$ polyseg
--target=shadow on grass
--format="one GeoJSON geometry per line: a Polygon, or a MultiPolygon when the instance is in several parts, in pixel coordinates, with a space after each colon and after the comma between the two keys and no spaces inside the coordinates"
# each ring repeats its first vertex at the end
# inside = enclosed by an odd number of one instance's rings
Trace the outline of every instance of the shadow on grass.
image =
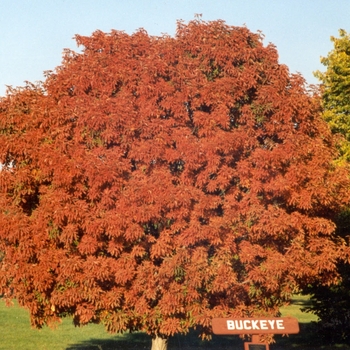
{"type": "Polygon", "coordinates": [[[300,331],[298,334],[294,334],[286,336],[276,335],[275,338],[276,343],[270,346],[271,350],[290,349],[319,349],[324,344],[321,344],[319,336],[317,335],[316,328],[315,324],[311,323],[299,323],[300,331]]]}
{"type": "Polygon", "coordinates": [[[306,350],[317,350],[321,349],[328,350],[333,350],[338,349],[349,350],[350,346],[346,344],[342,344],[328,343],[323,340],[317,328],[317,325],[313,322],[308,323],[299,323],[300,333],[287,336],[276,335],[275,338],[276,343],[271,345],[270,346],[270,350],[291,350],[295,349],[306,350]]]}
{"type": "MultiPolygon", "coordinates": [[[[275,335],[275,343],[270,345],[270,350],[339,350],[350,350],[350,346],[343,344],[325,344],[314,322],[299,323],[300,331],[298,334],[292,334],[288,336],[275,335]]],[[[199,337],[199,333],[193,330],[188,335],[176,335],[169,339],[168,350],[211,350],[215,349],[224,350],[244,350],[244,341],[238,336],[223,336],[213,335],[212,341],[202,341],[199,337]]],[[[127,333],[123,335],[118,335],[109,339],[92,339],[70,346],[65,350],[122,350],[126,349],[142,350],[151,349],[151,338],[147,334],[141,333],[127,333]]],[[[292,304],[302,308],[309,306],[311,302],[306,298],[302,296],[294,298],[292,304]]]]}
{"type": "Polygon", "coordinates": [[[302,308],[306,307],[311,306],[312,303],[310,299],[305,297],[306,296],[295,296],[292,301],[292,305],[297,305],[301,307],[302,308]]]}
{"type": "MultiPolygon", "coordinates": [[[[270,350],[320,350],[318,349],[331,350],[335,349],[344,350],[349,350],[350,347],[346,345],[328,344],[324,344],[319,336],[313,323],[305,324],[300,323],[300,333],[288,336],[275,336],[276,343],[270,345],[270,350]]],[[[244,350],[244,341],[237,336],[219,336],[213,335],[212,341],[202,341],[199,337],[197,331],[192,331],[186,335],[176,335],[169,340],[168,350],[211,350],[215,349],[224,350],[244,350]]],[[[118,335],[109,339],[93,339],[72,345],[66,348],[66,350],[126,350],[130,349],[137,350],[144,350],[151,349],[151,338],[147,334],[141,333],[127,333],[123,335],[118,335]]]]}
{"type": "MultiPolygon", "coordinates": [[[[168,350],[199,350],[205,349],[212,350],[210,349],[231,350],[241,350],[244,348],[242,340],[237,336],[217,336],[213,335],[213,339],[210,341],[202,341],[199,337],[197,332],[193,331],[186,335],[175,335],[169,339],[168,350]]],[[[126,333],[126,334],[113,337],[109,339],[92,339],[70,346],[65,350],[122,350],[126,349],[141,350],[151,349],[151,337],[143,333],[126,333]]]]}

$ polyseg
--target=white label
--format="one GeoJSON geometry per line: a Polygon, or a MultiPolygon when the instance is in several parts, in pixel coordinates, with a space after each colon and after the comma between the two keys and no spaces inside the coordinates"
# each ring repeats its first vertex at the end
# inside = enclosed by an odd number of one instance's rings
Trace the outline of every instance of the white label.
{"type": "Polygon", "coordinates": [[[273,329],[284,330],[285,328],[283,322],[283,320],[263,320],[265,319],[258,320],[246,319],[244,320],[226,320],[227,324],[227,329],[230,330],[248,330],[246,331],[253,330],[275,330],[273,329]]]}
{"type": "Polygon", "coordinates": [[[234,321],[232,320],[227,320],[227,329],[229,330],[233,330],[235,329],[234,325],[234,321]]]}
{"type": "Polygon", "coordinates": [[[281,330],[285,329],[284,325],[283,324],[283,320],[278,320],[276,321],[277,329],[281,329],[281,330]]]}

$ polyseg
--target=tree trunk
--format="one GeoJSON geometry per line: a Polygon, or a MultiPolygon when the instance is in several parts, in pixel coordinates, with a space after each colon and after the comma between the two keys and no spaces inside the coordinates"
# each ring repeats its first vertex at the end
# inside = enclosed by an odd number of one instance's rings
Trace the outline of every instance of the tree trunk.
{"type": "Polygon", "coordinates": [[[152,346],[151,350],[167,350],[168,343],[168,339],[167,337],[163,337],[158,335],[154,335],[152,338],[152,346]]]}

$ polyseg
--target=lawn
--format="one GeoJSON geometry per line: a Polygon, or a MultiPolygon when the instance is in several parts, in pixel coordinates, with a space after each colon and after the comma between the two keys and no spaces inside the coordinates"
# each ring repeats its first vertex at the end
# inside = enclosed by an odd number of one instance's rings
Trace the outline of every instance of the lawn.
{"type": "MultiPolygon", "coordinates": [[[[0,299],[0,350],[101,350],[132,349],[137,350],[150,349],[150,340],[148,336],[142,333],[119,335],[109,335],[101,325],[90,325],[79,328],[73,326],[70,319],[66,319],[55,329],[45,328],[41,330],[36,330],[31,328],[27,311],[15,305],[9,308],[0,299]]],[[[281,310],[283,316],[292,316],[298,318],[301,330],[299,334],[286,337],[276,336],[276,343],[270,346],[270,350],[317,350],[321,349],[328,350],[350,350],[350,346],[340,345],[323,346],[314,332],[311,321],[316,319],[313,315],[302,313],[299,309],[308,302],[307,298],[297,296],[291,305],[281,310]]],[[[198,350],[202,349],[207,350],[217,349],[224,350],[243,350],[243,341],[237,336],[213,336],[213,340],[209,342],[200,340],[195,332],[191,332],[188,336],[176,335],[169,342],[168,350],[198,350]]]]}

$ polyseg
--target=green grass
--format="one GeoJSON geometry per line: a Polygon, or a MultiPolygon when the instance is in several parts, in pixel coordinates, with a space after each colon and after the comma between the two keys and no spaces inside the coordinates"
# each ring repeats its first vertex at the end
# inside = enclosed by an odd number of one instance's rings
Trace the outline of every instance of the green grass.
{"type": "MultiPolygon", "coordinates": [[[[28,312],[16,304],[11,308],[6,307],[4,302],[0,299],[0,350],[118,350],[131,349],[138,350],[151,348],[150,337],[142,333],[115,335],[108,334],[101,325],[90,325],[83,327],[74,327],[70,319],[65,319],[56,329],[44,328],[40,330],[31,329],[28,312]]],[[[323,346],[316,334],[311,321],[316,320],[314,315],[300,312],[300,308],[307,305],[308,301],[307,297],[297,296],[291,305],[281,310],[283,316],[293,316],[299,320],[301,330],[299,334],[286,337],[276,336],[276,343],[269,346],[271,350],[344,350],[350,350],[350,346],[338,344],[323,346]]],[[[200,340],[196,332],[192,332],[188,335],[177,335],[170,338],[168,350],[210,350],[214,349],[227,350],[244,350],[243,341],[237,336],[214,336],[210,342],[200,340]]]]}
{"type": "MultiPolygon", "coordinates": [[[[6,307],[4,301],[0,300],[0,350],[51,350],[80,349],[86,349],[81,347],[75,345],[86,342],[90,339],[97,339],[102,342],[107,342],[114,338],[118,338],[118,336],[112,336],[105,331],[103,326],[99,325],[89,325],[85,327],[73,327],[71,319],[64,319],[62,323],[58,325],[57,329],[51,329],[47,327],[40,330],[33,329],[30,324],[28,311],[20,307],[16,304],[12,307],[6,307]]],[[[85,348],[90,350],[99,350],[98,342],[89,341],[89,347],[85,348]]]]}

